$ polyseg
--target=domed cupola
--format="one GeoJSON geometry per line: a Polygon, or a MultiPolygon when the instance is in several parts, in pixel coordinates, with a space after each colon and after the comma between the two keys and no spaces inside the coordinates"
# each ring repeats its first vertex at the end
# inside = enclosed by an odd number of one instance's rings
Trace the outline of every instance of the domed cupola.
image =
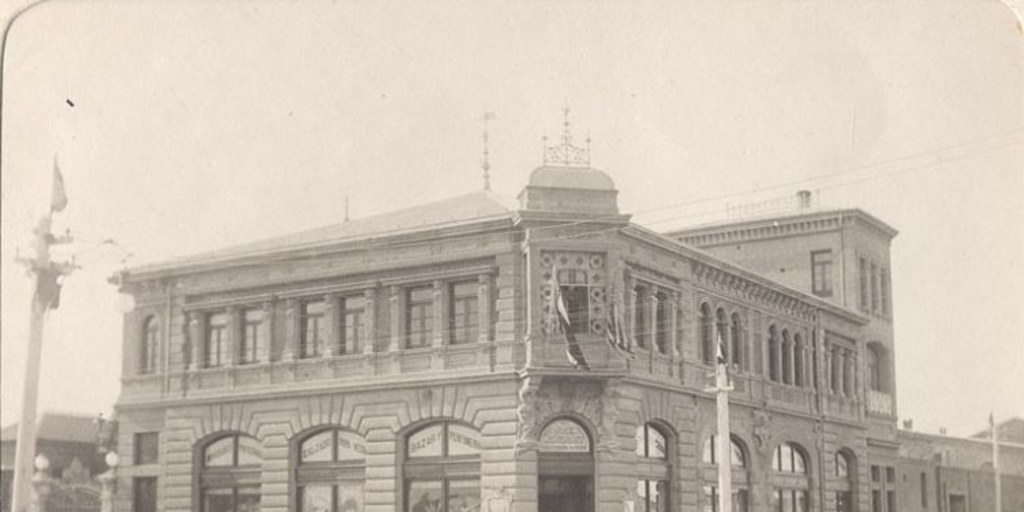
{"type": "Polygon", "coordinates": [[[559,144],[549,146],[545,137],[543,165],[532,172],[528,183],[519,196],[520,208],[528,210],[590,214],[617,214],[617,192],[613,180],[604,172],[590,167],[589,137],[584,148],[574,145],[569,127],[568,116],[568,109],[564,109],[565,118],[563,135],[559,144]]]}

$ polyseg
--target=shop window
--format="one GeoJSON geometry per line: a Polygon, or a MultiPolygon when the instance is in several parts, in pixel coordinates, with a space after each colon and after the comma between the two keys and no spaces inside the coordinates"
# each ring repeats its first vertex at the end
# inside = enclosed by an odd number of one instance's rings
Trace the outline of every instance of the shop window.
{"type": "Polygon", "coordinates": [[[260,508],[260,475],[263,460],[261,447],[258,440],[243,434],[229,434],[215,439],[203,446],[200,452],[201,461],[199,481],[200,512],[258,512],[260,508]]]}
{"type": "Polygon", "coordinates": [[[458,512],[479,510],[481,505],[480,490],[480,435],[478,431],[468,426],[452,422],[440,422],[427,425],[412,432],[406,438],[405,461],[403,467],[405,498],[405,511],[410,512],[458,512]]]}
{"type": "Polygon", "coordinates": [[[561,418],[550,422],[544,428],[539,436],[538,479],[538,510],[566,510],[570,507],[580,510],[593,510],[594,496],[594,463],[591,439],[586,429],[574,420],[566,418],[561,418]]]}
{"type": "Polygon", "coordinates": [[[667,442],[667,436],[657,427],[650,423],[637,427],[636,436],[636,455],[641,459],[638,465],[637,470],[641,477],[637,481],[637,496],[636,511],[641,512],[660,512],[669,510],[670,495],[671,467],[669,460],[669,452],[667,442]]]}
{"type": "MultiPolygon", "coordinates": [[[[732,491],[732,508],[733,512],[747,512],[749,509],[749,493],[747,489],[743,488],[739,489],[735,488],[732,491]]],[[[719,508],[719,498],[717,485],[704,485],[704,491],[706,502],[704,509],[705,512],[718,512],[719,508]]]]}
{"type": "Polygon", "coordinates": [[[146,318],[143,325],[139,347],[138,373],[143,374],[153,373],[157,368],[160,332],[159,322],[156,316],[151,315],[146,318]]]}
{"type": "Polygon", "coordinates": [[[807,469],[806,458],[802,449],[797,445],[793,443],[782,443],[776,449],[773,456],[772,467],[775,472],[786,473],[807,474],[807,469]]]}
{"type": "MultiPolygon", "coordinates": [[[[716,434],[708,437],[703,446],[702,461],[707,464],[718,465],[718,451],[719,449],[716,434]]],[[[741,443],[733,436],[731,440],[730,466],[736,468],[744,468],[747,466],[745,452],[741,443]]]]}
{"type": "Polygon", "coordinates": [[[835,508],[836,512],[853,512],[856,508],[854,505],[854,491],[856,487],[855,479],[856,473],[852,454],[846,450],[841,450],[835,453],[835,473],[837,480],[835,494],[835,508]]]}
{"type": "Polygon", "coordinates": [[[364,508],[364,493],[366,448],[364,439],[357,434],[339,429],[329,429],[315,432],[303,438],[297,445],[297,453],[296,457],[297,469],[295,473],[298,508],[299,512],[362,512],[364,508]]]}

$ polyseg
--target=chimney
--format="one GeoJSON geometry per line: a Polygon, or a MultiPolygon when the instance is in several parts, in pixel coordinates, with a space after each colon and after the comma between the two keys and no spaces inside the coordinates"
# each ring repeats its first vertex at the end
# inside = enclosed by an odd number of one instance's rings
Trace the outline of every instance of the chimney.
{"type": "Polygon", "coordinates": [[[797,192],[798,206],[799,209],[805,209],[810,208],[811,204],[811,199],[812,195],[811,191],[807,190],[801,190],[797,192]]]}

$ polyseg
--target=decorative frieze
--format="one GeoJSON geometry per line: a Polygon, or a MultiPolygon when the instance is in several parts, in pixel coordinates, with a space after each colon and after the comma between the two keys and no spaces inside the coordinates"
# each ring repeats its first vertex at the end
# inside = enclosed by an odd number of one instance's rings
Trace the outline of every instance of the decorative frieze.
{"type": "Polygon", "coordinates": [[[693,274],[697,282],[748,301],[753,301],[806,321],[814,321],[816,307],[793,297],[761,285],[743,277],[694,260],[692,264],[693,274]]]}

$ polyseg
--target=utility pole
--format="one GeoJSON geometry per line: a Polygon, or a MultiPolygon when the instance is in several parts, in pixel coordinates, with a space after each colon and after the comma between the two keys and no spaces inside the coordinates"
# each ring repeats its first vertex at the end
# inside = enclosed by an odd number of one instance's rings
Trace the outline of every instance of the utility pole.
{"type": "Polygon", "coordinates": [[[727,362],[722,349],[723,342],[720,332],[718,338],[716,363],[714,377],[716,386],[707,388],[706,391],[716,393],[717,436],[716,440],[718,475],[718,512],[733,512],[732,502],[731,479],[732,463],[731,458],[732,450],[731,435],[729,421],[729,406],[728,393],[733,389],[729,384],[727,368],[727,362]]]}
{"type": "Polygon", "coordinates": [[[994,512],[1001,512],[1002,508],[1001,495],[1001,473],[999,463],[998,429],[994,417],[994,413],[990,413],[990,419],[993,459],[994,488],[995,496],[995,501],[994,512]]]}
{"type": "Polygon", "coordinates": [[[34,258],[19,258],[19,262],[26,266],[30,275],[34,276],[34,291],[31,303],[31,318],[26,361],[21,415],[17,433],[12,502],[11,512],[29,512],[31,508],[32,481],[36,444],[36,421],[41,352],[44,322],[47,311],[58,308],[62,278],[72,272],[77,267],[72,263],[56,263],[50,260],[50,245],[72,242],[69,232],[57,237],[51,234],[53,213],[62,211],[67,202],[60,173],[55,161],[53,192],[50,210],[39,222],[34,231],[34,258]]]}

